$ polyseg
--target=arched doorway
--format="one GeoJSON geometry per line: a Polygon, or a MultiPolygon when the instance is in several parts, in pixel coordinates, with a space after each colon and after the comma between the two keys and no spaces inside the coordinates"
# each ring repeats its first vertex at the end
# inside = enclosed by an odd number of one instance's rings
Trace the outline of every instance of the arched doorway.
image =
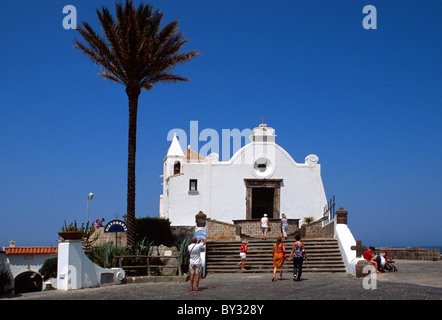
{"type": "Polygon", "coordinates": [[[41,275],[35,272],[31,271],[27,271],[22,273],[15,277],[14,284],[14,291],[16,294],[19,293],[31,292],[42,291],[43,283],[41,275]]]}

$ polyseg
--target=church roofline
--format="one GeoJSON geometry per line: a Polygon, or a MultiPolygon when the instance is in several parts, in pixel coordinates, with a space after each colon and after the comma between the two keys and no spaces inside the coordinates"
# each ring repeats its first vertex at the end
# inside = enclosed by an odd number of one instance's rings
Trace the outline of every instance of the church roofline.
{"type": "Polygon", "coordinates": [[[218,161],[218,155],[211,154],[205,157],[188,147],[184,153],[182,149],[175,133],[167,154],[163,161],[164,163],[168,157],[177,157],[185,159],[189,163],[211,163],[211,165],[226,166],[233,164],[239,157],[251,147],[259,145],[274,145],[276,149],[279,149],[292,165],[298,167],[312,167],[319,166],[318,162],[319,158],[313,154],[309,154],[305,159],[305,163],[297,163],[287,151],[275,142],[275,136],[276,138],[275,130],[265,124],[260,124],[259,127],[254,128],[250,137],[251,142],[245,145],[236,151],[229,160],[223,161],[218,161]]]}
{"type": "Polygon", "coordinates": [[[293,166],[300,167],[310,167],[319,166],[318,162],[319,158],[313,154],[308,155],[305,159],[305,163],[297,163],[289,153],[283,148],[279,145],[274,142],[270,142],[254,141],[256,142],[251,142],[241,148],[237,151],[235,153],[229,160],[225,161],[221,161],[212,163],[212,165],[226,166],[231,165],[248,149],[253,147],[257,145],[269,144],[274,145],[276,149],[280,150],[282,154],[286,157],[293,166]]]}

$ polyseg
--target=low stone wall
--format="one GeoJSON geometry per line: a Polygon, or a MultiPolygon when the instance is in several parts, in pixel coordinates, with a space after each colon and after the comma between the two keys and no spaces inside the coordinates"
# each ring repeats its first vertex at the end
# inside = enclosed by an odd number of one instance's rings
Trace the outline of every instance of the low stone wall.
{"type": "MultiPolygon", "coordinates": [[[[260,219],[252,219],[248,220],[235,220],[233,221],[235,225],[240,227],[241,236],[249,237],[254,238],[262,238],[262,232],[260,224],[260,219]]],[[[269,219],[269,229],[267,234],[267,238],[274,238],[282,236],[281,227],[281,219],[269,219]]],[[[299,230],[299,219],[287,219],[288,223],[287,234],[290,235],[296,234],[299,230]]]]}
{"type": "Polygon", "coordinates": [[[436,261],[441,260],[441,249],[433,249],[417,247],[391,248],[393,247],[376,247],[376,252],[381,253],[389,250],[389,256],[395,259],[402,260],[415,260],[436,261]]]}
{"type": "MultiPolygon", "coordinates": [[[[223,222],[208,218],[206,222],[207,238],[209,240],[239,240],[242,238],[262,238],[262,232],[259,219],[241,220],[235,220],[233,224],[223,222]]],[[[267,234],[267,238],[274,238],[282,236],[281,227],[280,229],[281,219],[269,219],[270,229],[267,234]]],[[[287,235],[293,235],[299,232],[299,219],[288,219],[287,235]]]]}
{"type": "Polygon", "coordinates": [[[96,241],[92,244],[95,246],[99,246],[104,244],[105,243],[111,243],[115,244],[116,239],[117,241],[117,245],[118,247],[122,247],[127,245],[127,233],[125,232],[117,232],[117,237],[114,232],[110,232],[106,233],[104,231],[104,227],[99,227],[101,228],[96,229],[94,233],[91,235],[89,239],[92,240],[96,238],[94,237],[98,237],[96,241]]]}
{"type": "Polygon", "coordinates": [[[208,218],[206,221],[207,240],[240,240],[240,227],[227,223],[208,218]]]}
{"type": "Polygon", "coordinates": [[[326,218],[325,217],[315,221],[307,224],[303,224],[301,227],[301,237],[304,238],[333,238],[334,236],[334,221],[330,222],[330,223],[323,227],[323,222],[324,222],[326,218]]]}

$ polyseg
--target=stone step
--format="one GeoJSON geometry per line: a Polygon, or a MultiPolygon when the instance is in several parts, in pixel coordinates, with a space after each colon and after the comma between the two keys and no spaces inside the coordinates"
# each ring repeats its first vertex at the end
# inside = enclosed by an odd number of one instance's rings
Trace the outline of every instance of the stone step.
{"type": "MultiPolygon", "coordinates": [[[[306,248],[306,253],[309,254],[319,255],[334,254],[340,254],[340,249],[335,247],[331,248],[306,248]]],[[[236,255],[240,253],[240,248],[221,248],[215,249],[207,248],[207,252],[214,255],[225,254],[236,255]]],[[[272,254],[273,252],[272,248],[249,248],[246,254],[272,254]]],[[[291,251],[291,248],[286,248],[286,252],[288,255],[291,251]]]]}
{"type": "MultiPolygon", "coordinates": [[[[241,271],[237,264],[241,260],[239,256],[241,241],[215,241],[207,243],[207,251],[206,264],[207,272],[221,273],[244,272],[248,273],[261,272],[273,272],[273,255],[272,250],[275,239],[259,240],[261,239],[250,239],[248,242],[249,249],[247,254],[246,271],[241,271]]],[[[306,250],[308,259],[303,262],[303,269],[306,272],[345,272],[345,268],[339,248],[338,244],[336,239],[320,238],[314,239],[303,239],[306,250]]],[[[285,240],[284,243],[288,254],[290,253],[292,242],[285,240]]],[[[293,265],[291,261],[286,261],[285,268],[292,269],[293,265]]]]}
{"type": "MultiPolygon", "coordinates": [[[[342,255],[338,252],[325,254],[323,253],[314,254],[310,252],[307,252],[307,258],[313,260],[342,259],[342,255]]],[[[227,258],[234,259],[239,259],[240,255],[239,252],[232,254],[221,253],[217,254],[209,253],[206,255],[208,260],[212,259],[216,260],[217,259],[227,258]]],[[[259,253],[247,252],[247,259],[264,259],[273,258],[273,252],[263,253],[259,253]]],[[[290,254],[290,252],[286,252],[287,258],[290,254]]]]}
{"type": "MultiPolygon", "coordinates": [[[[332,264],[332,263],[325,264],[303,263],[303,270],[310,269],[318,269],[316,270],[322,269],[326,270],[333,269],[337,269],[345,271],[345,267],[340,263],[336,263],[332,264]]],[[[222,270],[226,269],[230,270],[232,269],[236,270],[241,268],[236,264],[238,263],[234,263],[230,265],[207,265],[207,271],[216,270],[222,270]]],[[[255,269],[264,269],[273,270],[273,267],[272,263],[268,264],[251,265],[246,263],[246,269],[250,270],[255,269]]],[[[292,262],[288,262],[284,264],[284,268],[292,269],[293,267],[292,262]]]]}
{"type": "MultiPolygon", "coordinates": [[[[336,243],[337,241],[336,239],[330,238],[309,238],[305,239],[301,239],[304,244],[313,243],[336,243]]],[[[209,244],[214,244],[212,245],[221,244],[241,244],[243,240],[217,240],[213,241],[209,241],[209,244]]],[[[268,243],[272,244],[276,242],[276,239],[269,239],[265,240],[257,239],[247,239],[249,245],[252,244],[257,244],[268,243]]],[[[295,241],[294,239],[287,239],[289,240],[284,240],[281,242],[286,243],[291,243],[295,241]]]]}
{"type": "MultiPolygon", "coordinates": [[[[227,242],[221,243],[209,242],[207,245],[208,248],[224,248],[222,247],[231,248],[238,248],[240,247],[242,243],[240,242],[227,242]]],[[[304,246],[307,248],[308,247],[312,248],[319,247],[332,247],[337,246],[337,242],[335,241],[312,242],[314,241],[310,242],[304,242],[304,246]]],[[[251,240],[248,244],[249,249],[250,248],[259,247],[267,247],[272,248],[274,242],[251,242],[251,240]]],[[[287,248],[292,247],[292,242],[284,242],[284,246],[287,248]]]]}
{"type": "MultiPolygon", "coordinates": [[[[238,256],[232,257],[209,257],[206,261],[209,263],[219,264],[220,263],[236,263],[240,261],[241,259],[238,254],[238,256]]],[[[314,262],[342,262],[342,257],[338,256],[334,257],[308,257],[307,261],[314,262]]],[[[273,263],[273,260],[271,255],[267,256],[251,257],[249,255],[247,258],[247,263],[265,263],[266,261],[269,263],[273,263]]]]}
{"type": "MultiPolygon", "coordinates": [[[[306,253],[340,253],[340,249],[336,247],[309,247],[305,246],[306,253]]],[[[206,251],[215,254],[226,253],[230,253],[235,254],[240,252],[240,247],[222,247],[216,248],[208,247],[206,251]]],[[[273,250],[272,247],[261,247],[257,248],[249,246],[247,253],[272,253],[273,250]]],[[[292,248],[286,248],[286,252],[290,252],[292,248]]]]}
{"type": "MultiPolygon", "coordinates": [[[[230,268],[218,268],[220,269],[207,268],[206,271],[208,274],[213,273],[238,273],[246,271],[250,273],[272,273],[274,268],[270,267],[254,268],[250,268],[246,266],[246,270],[241,270],[240,267],[230,268]]],[[[303,273],[317,272],[318,273],[345,273],[346,271],[345,267],[335,267],[326,266],[328,267],[321,268],[313,267],[303,268],[303,273]]],[[[292,272],[294,267],[285,267],[283,270],[286,272],[292,272]]]]}
{"type": "MultiPolygon", "coordinates": [[[[339,248],[335,247],[322,248],[318,247],[305,247],[307,255],[340,255],[340,251],[339,248]]],[[[241,252],[239,248],[207,248],[207,253],[213,255],[237,255],[241,252]]],[[[247,254],[255,255],[260,254],[272,254],[273,251],[271,247],[269,248],[249,248],[247,254]]],[[[286,248],[286,252],[288,255],[291,251],[291,248],[286,248]]]]}
{"type": "MultiPolygon", "coordinates": [[[[207,255],[206,261],[213,262],[234,261],[240,259],[239,253],[234,255],[207,255]]],[[[342,257],[340,254],[328,255],[315,255],[307,254],[308,260],[315,261],[342,261],[342,257]]],[[[261,254],[257,255],[247,253],[247,261],[261,261],[272,260],[273,256],[271,253],[267,254],[261,254]]]]}
{"type": "MultiPolygon", "coordinates": [[[[273,266],[246,266],[246,270],[241,270],[239,266],[225,267],[220,266],[218,267],[207,267],[207,273],[236,273],[240,272],[259,273],[273,273],[273,266]]],[[[324,266],[313,266],[303,265],[303,273],[306,272],[338,273],[342,273],[346,272],[345,267],[338,265],[334,266],[330,265],[324,266]]],[[[291,272],[293,269],[293,265],[284,265],[283,269],[286,272],[291,272]]]]}
{"type": "MultiPolygon", "coordinates": [[[[306,245],[313,245],[318,244],[316,245],[329,244],[336,244],[338,240],[334,239],[321,239],[317,238],[319,239],[310,239],[302,240],[302,242],[306,245]]],[[[240,245],[243,243],[240,241],[236,241],[230,240],[232,241],[209,241],[208,244],[211,245],[215,246],[228,245],[240,245]]],[[[248,245],[259,245],[268,244],[272,245],[277,241],[273,240],[261,240],[255,239],[253,240],[248,240],[248,245]]],[[[295,241],[293,240],[283,240],[285,241],[281,241],[286,245],[290,244],[290,245],[295,241]]]]}
{"type": "MultiPolygon", "coordinates": [[[[345,271],[345,267],[340,261],[332,263],[323,263],[321,264],[312,262],[308,263],[303,263],[303,270],[313,270],[313,269],[326,271],[329,270],[334,272],[339,271],[345,271]]],[[[228,264],[207,264],[207,271],[211,271],[230,270],[239,271],[240,267],[238,265],[238,261],[228,264]]],[[[273,270],[273,263],[259,264],[251,264],[246,262],[246,269],[251,270],[259,270],[264,269],[269,270],[273,270]]],[[[293,269],[293,263],[288,261],[284,264],[284,268],[293,269]]]]}

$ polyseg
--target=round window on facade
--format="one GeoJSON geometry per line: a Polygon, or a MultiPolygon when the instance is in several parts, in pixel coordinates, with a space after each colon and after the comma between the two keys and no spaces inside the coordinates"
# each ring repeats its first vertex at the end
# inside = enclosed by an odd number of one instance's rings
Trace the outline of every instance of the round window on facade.
{"type": "Polygon", "coordinates": [[[259,158],[254,162],[253,169],[253,174],[258,177],[265,178],[266,178],[273,174],[274,169],[272,164],[269,159],[265,158],[259,158]]]}

